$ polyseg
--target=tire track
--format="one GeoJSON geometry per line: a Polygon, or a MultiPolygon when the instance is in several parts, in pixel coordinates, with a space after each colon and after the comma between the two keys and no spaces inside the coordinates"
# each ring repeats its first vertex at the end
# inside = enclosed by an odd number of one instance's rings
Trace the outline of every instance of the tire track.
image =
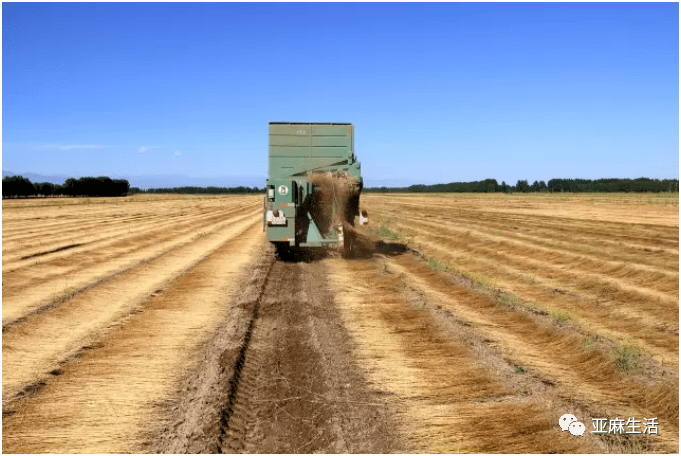
{"type": "Polygon", "coordinates": [[[261,362],[259,350],[249,349],[260,310],[261,300],[267,286],[275,262],[272,260],[259,294],[251,305],[251,315],[235,361],[232,367],[232,377],[228,383],[227,401],[220,414],[220,430],[217,440],[218,453],[229,454],[243,451],[252,432],[257,411],[252,401],[256,394],[256,382],[260,370],[261,362]],[[248,352],[249,358],[246,365],[246,356],[248,352]]]}
{"type": "Polygon", "coordinates": [[[326,274],[323,261],[313,260],[309,263],[271,262],[274,254],[270,245],[267,252],[270,263],[262,262],[260,269],[268,271],[265,279],[252,281],[233,307],[240,310],[233,319],[244,329],[218,336],[209,348],[204,365],[185,382],[180,400],[170,408],[177,411],[168,422],[178,421],[162,430],[160,439],[149,446],[156,452],[226,453],[245,452],[267,453],[356,452],[385,452],[403,450],[393,434],[385,398],[366,388],[364,378],[349,356],[351,341],[341,327],[332,298],[325,286],[326,274]],[[219,405],[207,413],[203,404],[219,405]]]}
{"type": "Polygon", "coordinates": [[[252,318],[235,364],[226,406],[223,410],[218,443],[219,452],[293,453],[375,451],[396,447],[383,415],[385,406],[378,397],[351,383],[352,368],[347,365],[348,361],[339,351],[338,341],[327,332],[340,324],[333,310],[333,300],[324,287],[325,275],[323,264],[291,263],[278,261],[274,264],[260,296],[253,306],[252,318]],[[337,364],[345,367],[343,373],[334,368],[337,364]],[[344,423],[357,421],[352,427],[344,423]]]}

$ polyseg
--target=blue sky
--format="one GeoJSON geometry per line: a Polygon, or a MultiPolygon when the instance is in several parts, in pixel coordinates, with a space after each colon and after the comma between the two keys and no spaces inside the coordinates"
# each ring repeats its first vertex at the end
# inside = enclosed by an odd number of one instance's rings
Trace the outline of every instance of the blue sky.
{"type": "Polygon", "coordinates": [[[179,174],[196,177],[239,176],[265,179],[267,168],[267,122],[272,121],[352,122],[355,126],[355,147],[367,183],[429,183],[480,180],[490,177],[513,184],[519,179],[627,177],[679,178],[679,3],[438,3],[431,4],[319,3],[274,4],[254,3],[2,3],[2,169],[20,173],[129,176],[152,174],[179,174]]]}

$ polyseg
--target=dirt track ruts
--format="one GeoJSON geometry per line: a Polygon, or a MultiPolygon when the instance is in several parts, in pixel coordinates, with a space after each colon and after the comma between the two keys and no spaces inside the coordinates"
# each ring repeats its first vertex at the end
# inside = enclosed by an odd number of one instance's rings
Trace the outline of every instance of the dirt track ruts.
{"type": "Polygon", "coordinates": [[[240,323],[223,328],[211,345],[206,358],[206,367],[185,382],[179,402],[174,405],[176,423],[160,432],[161,438],[150,444],[154,452],[215,452],[300,453],[329,452],[339,453],[403,451],[389,420],[390,404],[381,392],[368,388],[362,372],[352,359],[352,343],[335,309],[333,299],[326,286],[326,267],[318,261],[272,262],[273,251],[270,247],[255,268],[254,279],[246,286],[234,307],[235,313],[229,321],[240,323]],[[221,366],[210,375],[211,366],[221,366]],[[209,385],[224,385],[218,391],[209,385]],[[205,404],[212,404],[206,413],[205,404]]]}

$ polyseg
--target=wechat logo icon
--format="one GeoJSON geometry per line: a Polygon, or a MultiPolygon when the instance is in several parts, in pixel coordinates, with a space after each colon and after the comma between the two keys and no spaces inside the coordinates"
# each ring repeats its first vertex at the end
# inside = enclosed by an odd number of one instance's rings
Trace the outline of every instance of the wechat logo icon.
{"type": "Polygon", "coordinates": [[[565,414],[560,417],[559,421],[559,425],[562,431],[569,430],[570,433],[575,436],[582,436],[585,431],[585,427],[583,423],[579,422],[575,416],[571,414],[565,414]]]}

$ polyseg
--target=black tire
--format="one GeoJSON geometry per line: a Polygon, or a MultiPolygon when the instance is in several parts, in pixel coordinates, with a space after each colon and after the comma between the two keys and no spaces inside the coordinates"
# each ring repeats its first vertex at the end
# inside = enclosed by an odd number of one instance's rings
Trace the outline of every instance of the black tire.
{"type": "Polygon", "coordinates": [[[290,250],[289,245],[288,243],[278,242],[279,243],[275,243],[276,253],[276,257],[281,260],[284,261],[288,260],[290,257],[290,250]]]}

